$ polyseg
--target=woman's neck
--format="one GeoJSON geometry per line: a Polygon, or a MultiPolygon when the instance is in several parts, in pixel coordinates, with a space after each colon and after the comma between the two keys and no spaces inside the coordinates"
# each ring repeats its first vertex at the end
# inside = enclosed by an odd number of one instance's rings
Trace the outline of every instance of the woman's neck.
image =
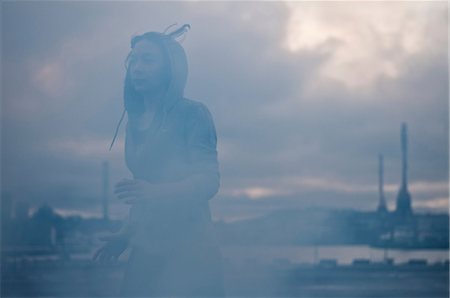
{"type": "Polygon", "coordinates": [[[148,111],[155,111],[159,103],[163,98],[165,93],[165,89],[164,91],[162,88],[155,91],[155,92],[144,94],[144,101],[145,109],[148,111]]]}

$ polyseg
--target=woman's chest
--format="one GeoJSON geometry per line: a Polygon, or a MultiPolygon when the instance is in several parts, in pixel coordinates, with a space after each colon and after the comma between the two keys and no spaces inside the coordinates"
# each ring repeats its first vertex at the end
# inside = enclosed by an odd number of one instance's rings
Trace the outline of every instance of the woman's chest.
{"type": "Polygon", "coordinates": [[[126,153],[126,158],[127,164],[132,171],[145,175],[150,174],[160,176],[178,176],[183,175],[188,161],[187,148],[187,144],[184,126],[180,119],[168,119],[159,126],[159,127],[142,131],[136,133],[132,128],[127,128],[126,145],[125,143],[126,153]]]}

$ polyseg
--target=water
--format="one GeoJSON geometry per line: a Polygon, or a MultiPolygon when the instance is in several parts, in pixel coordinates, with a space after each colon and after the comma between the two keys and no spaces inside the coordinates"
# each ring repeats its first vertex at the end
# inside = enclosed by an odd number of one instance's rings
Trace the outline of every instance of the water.
{"type": "MultiPolygon", "coordinates": [[[[270,263],[274,261],[282,259],[290,261],[292,263],[315,263],[322,259],[336,259],[339,264],[351,264],[354,259],[368,259],[374,262],[379,262],[384,259],[385,253],[384,249],[373,248],[366,245],[360,245],[356,246],[257,246],[226,246],[222,247],[223,256],[228,260],[234,262],[244,262],[249,260],[256,261],[263,263],[270,263]]],[[[443,262],[449,259],[449,252],[447,249],[441,250],[411,250],[389,249],[387,252],[387,257],[392,258],[395,264],[405,263],[412,259],[425,259],[430,264],[438,262],[443,262]]]]}

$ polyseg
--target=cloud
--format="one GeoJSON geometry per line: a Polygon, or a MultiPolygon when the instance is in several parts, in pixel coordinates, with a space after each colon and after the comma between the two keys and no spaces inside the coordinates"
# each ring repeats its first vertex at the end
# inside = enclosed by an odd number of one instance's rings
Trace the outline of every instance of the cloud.
{"type": "Polygon", "coordinates": [[[50,97],[55,97],[60,96],[63,92],[64,86],[66,82],[63,75],[63,71],[61,66],[56,63],[51,63],[44,65],[34,74],[33,79],[37,88],[40,88],[44,93],[46,95],[50,97]]]}
{"type": "Polygon", "coordinates": [[[373,2],[321,3],[287,2],[292,11],[288,24],[285,46],[291,51],[316,50],[328,52],[330,56],[326,63],[322,65],[319,74],[323,77],[327,77],[339,81],[352,88],[361,87],[365,89],[381,77],[393,79],[400,77],[405,57],[425,51],[429,53],[442,53],[443,48],[438,45],[445,42],[445,38],[433,29],[439,26],[445,25],[446,20],[445,3],[415,3],[395,2],[391,3],[373,2]]]}
{"type": "Polygon", "coordinates": [[[224,195],[234,197],[240,197],[244,196],[250,199],[257,199],[266,197],[283,196],[289,194],[289,192],[285,190],[281,189],[267,187],[257,186],[252,186],[254,187],[249,187],[241,189],[234,189],[227,191],[226,189],[221,191],[221,194],[224,195]]]}
{"type": "MultiPolygon", "coordinates": [[[[79,139],[58,139],[51,141],[47,144],[48,148],[46,149],[50,152],[61,156],[70,157],[76,159],[90,159],[95,158],[97,159],[105,157],[105,149],[112,140],[106,139],[102,139],[90,137],[83,137],[79,139]]],[[[117,150],[110,153],[110,158],[122,158],[122,150],[117,150]]],[[[115,146],[122,148],[124,147],[124,140],[122,139],[115,142],[115,146]]]]}
{"type": "Polygon", "coordinates": [[[413,207],[416,208],[425,208],[433,210],[443,211],[449,209],[449,198],[447,197],[440,197],[438,198],[431,198],[426,201],[421,201],[413,202],[413,207]]]}
{"type": "MultiPolygon", "coordinates": [[[[302,194],[314,191],[322,192],[326,191],[344,194],[349,193],[371,194],[378,195],[378,183],[368,184],[352,183],[347,181],[320,177],[289,176],[287,177],[281,177],[264,181],[264,186],[256,186],[232,189],[222,188],[221,195],[236,197],[246,197],[250,199],[258,199],[268,197],[290,197],[295,195],[302,196],[302,194]]],[[[447,181],[436,182],[422,181],[415,181],[407,187],[414,195],[448,194],[448,185],[447,181]]],[[[384,192],[392,195],[396,195],[400,189],[400,185],[396,184],[384,184],[384,192]]],[[[247,183],[243,183],[245,186],[247,183]]]]}
{"type": "MultiPolygon", "coordinates": [[[[5,30],[3,58],[2,131],[2,184],[14,193],[36,197],[36,203],[60,189],[94,201],[99,192],[100,162],[110,160],[112,181],[130,175],[123,161],[123,126],[113,152],[106,151],[122,109],[123,62],[129,49],[129,39],[134,34],[150,30],[162,30],[174,22],[191,24],[192,28],[183,43],[189,58],[190,71],[186,96],[206,103],[213,115],[217,129],[222,182],[219,204],[223,209],[227,198],[235,204],[234,212],[248,200],[255,204],[250,208],[271,208],[299,206],[342,206],[371,209],[377,202],[377,157],[381,152],[385,157],[386,192],[391,196],[397,192],[400,179],[400,151],[399,128],[402,120],[409,124],[410,187],[415,203],[449,195],[442,185],[448,178],[448,106],[447,7],[442,3],[403,2],[399,3],[275,2],[176,2],[9,3],[3,13],[5,30]]],[[[60,200],[61,207],[78,204],[60,200]]]]}

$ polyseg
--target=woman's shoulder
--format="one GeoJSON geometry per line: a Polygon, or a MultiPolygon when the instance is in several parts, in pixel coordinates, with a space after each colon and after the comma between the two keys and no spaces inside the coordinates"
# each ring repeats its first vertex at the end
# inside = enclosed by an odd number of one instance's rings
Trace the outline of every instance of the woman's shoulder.
{"type": "Polygon", "coordinates": [[[180,108],[187,112],[192,112],[194,113],[199,112],[203,112],[208,111],[208,110],[207,106],[203,103],[199,101],[187,98],[184,98],[180,101],[179,106],[180,108]]]}
{"type": "Polygon", "coordinates": [[[191,99],[185,98],[183,98],[179,103],[177,106],[180,113],[184,114],[186,119],[191,120],[193,120],[201,118],[204,120],[212,120],[211,114],[207,106],[203,103],[199,101],[191,99]]]}
{"type": "Polygon", "coordinates": [[[179,108],[180,113],[176,116],[181,122],[184,129],[186,133],[193,133],[204,134],[214,136],[215,134],[215,126],[213,118],[209,110],[205,104],[200,101],[184,98],[180,101],[179,108]]]}

